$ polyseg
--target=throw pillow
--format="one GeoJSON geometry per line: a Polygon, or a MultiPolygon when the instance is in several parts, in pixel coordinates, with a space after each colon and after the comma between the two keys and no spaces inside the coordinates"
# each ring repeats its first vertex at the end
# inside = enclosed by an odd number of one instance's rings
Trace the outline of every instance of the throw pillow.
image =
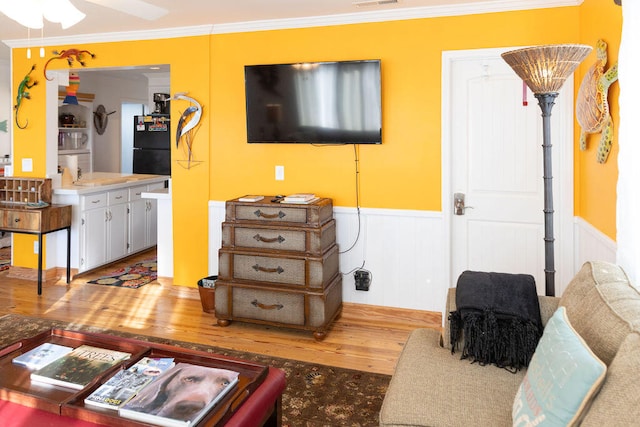
{"type": "Polygon", "coordinates": [[[574,330],[567,317],[565,307],[560,307],[549,320],[531,360],[529,367],[516,395],[512,410],[513,426],[574,426],[580,420],[581,414],[602,384],[606,373],[606,365],[596,357],[583,340],[574,330]]]}

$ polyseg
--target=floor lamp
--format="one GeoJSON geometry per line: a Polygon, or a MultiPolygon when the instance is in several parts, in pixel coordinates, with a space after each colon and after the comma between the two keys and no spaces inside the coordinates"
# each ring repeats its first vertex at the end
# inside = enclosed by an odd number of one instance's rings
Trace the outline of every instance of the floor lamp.
{"type": "Polygon", "coordinates": [[[550,121],[551,111],[559,91],[565,81],[591,51],[592,47],[585,45],[567,44],[532,47],[506,52],[501,55],[506,62],[525,83],[534,94],[542,111],[543,123],[543,160],[545,247],[545,295],[555,297],[554,237],[553,226],[552,154],[550,136],[550,121]]]}

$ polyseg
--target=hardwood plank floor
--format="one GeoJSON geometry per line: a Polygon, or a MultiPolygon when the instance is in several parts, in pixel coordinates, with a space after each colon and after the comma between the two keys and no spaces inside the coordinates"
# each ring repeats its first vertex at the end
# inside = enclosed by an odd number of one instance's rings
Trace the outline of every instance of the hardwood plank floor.
{"type": "Polygon", "coordinates": [[[419,327],[440,328],[442,314],[430,312],[345,303],[341,317],[336,321],[322,342],[316,342],[310,331],[302,331],[236,322],[227,327],[218,327],[214,315],[202,311],[198,289],[173,285],[171,279],[161,278],[138,289],[131,289],[89,284],[85,282],[115,269],[155,255],[154,249],[114,264],[74,278],[68,286],[63,279],[43,284],[42,296],[37,295],[35,282],[8,277],[8,271],[0,272],[0,315],[15,313],[165,338],[220,346],[226,348],[392,375],[398,357],[410,331],[419,327]]]}

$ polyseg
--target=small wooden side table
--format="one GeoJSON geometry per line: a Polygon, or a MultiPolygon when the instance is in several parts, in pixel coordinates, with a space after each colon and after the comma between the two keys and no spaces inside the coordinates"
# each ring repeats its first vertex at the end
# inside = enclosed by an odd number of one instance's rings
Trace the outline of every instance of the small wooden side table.
{"type": "Polygon", "coordinates": [[[0,204],[0,231],[23,234],[27,234],[38,235],[38,295],[42,294],[42,251],[43,235],[65,229],[67,230],[67,252],[66,283],[70,282],[71,215],[71,205],[52,205],[42,208],[32,208],[26,205],[18,204],[0,204]]]}

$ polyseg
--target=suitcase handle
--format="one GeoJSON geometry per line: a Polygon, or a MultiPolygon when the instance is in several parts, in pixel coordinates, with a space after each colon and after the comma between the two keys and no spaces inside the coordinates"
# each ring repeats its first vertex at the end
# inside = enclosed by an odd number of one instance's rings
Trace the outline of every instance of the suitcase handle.
{"type": "Polygon", "coordinates": [[[282,211],[277,212],[279,213],[272,214],[268,214],[263,212],[259,209],[254,212],[254,214],[258,217],[264,218],[268,219],[281,218],[285,217],[287,215],[282,211]]]}
{"type": "Polygon", "coordinates": [[[257,264],[251,267],[256,271],[258,271],[268,273],[276,273],[280,274],[284,272],[283,268],[279,266],[275,268],[271,268],[263,267],[257,264]]]}
{"type": "Polygon", "coordinates": [[[264,237],[259,234],[256,234],[253,238],[258,241],[266,243],[272,243],[276,242],[281,243],[285,241],[285,238],[280,235],[276,237],[272,238],[268,238],[264,237]]]}
{"type": "Polygon", "coordinates": [[[277,310],[281,310],[284,306],[281,304],[266,305],[261,303],[256,299],[257,300],[252,301],[251,304],[256,307],[266,310],[272,310],[276,309],[277,310]]]}

